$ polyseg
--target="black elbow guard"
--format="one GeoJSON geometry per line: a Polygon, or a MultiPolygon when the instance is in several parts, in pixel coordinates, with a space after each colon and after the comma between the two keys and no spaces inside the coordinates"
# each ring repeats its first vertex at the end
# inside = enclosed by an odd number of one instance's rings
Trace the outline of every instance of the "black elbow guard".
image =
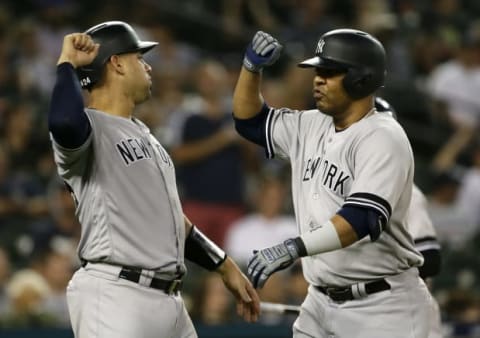
{"type": "Polygon", "coordinates": [[[215,270],[224,262],[227,257],[226,253],[208,238],[198,229],[193,225],[191,230],[185,241],[185,258],[192,262],[196,263],[198,265],[211,271],[215,270]]]}

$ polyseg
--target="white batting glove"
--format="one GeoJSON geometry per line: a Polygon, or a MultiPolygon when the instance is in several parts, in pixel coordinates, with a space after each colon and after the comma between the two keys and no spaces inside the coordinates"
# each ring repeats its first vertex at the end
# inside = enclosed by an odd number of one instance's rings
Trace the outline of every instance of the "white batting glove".
{"type": "Polygon", "coordinates": [[[295,239],[289,239],[275,246],[260,250],[261,251],[254,251],[254,256],[249,260],[247,271],[249,277],[254,287],[259,288],[263,287],[266,281],[274,272],[285,269],[294,263],[296,259],[300,257],[298,248],[294,240],[295,239]]]}

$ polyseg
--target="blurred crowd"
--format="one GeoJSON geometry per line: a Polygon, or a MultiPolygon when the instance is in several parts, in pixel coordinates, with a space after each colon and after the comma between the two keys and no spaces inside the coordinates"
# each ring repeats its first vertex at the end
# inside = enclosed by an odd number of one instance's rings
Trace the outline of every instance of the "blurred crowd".
{"type": "MultiPolygon", "coordinates": [[[[381,40],[388,53],[388,81],[379,94],[392,104],[412,143],[416,161],[416,183],[427,194],[432,218],[442,245],[443,258],[442,271],[432,284],[432,291],[440,303],[443,319],[457,337],[473,337],[475,325],[480,324],[480,166],[480,2],[473,0],[231,0],[138,0],[134,1],[52,0],[8,1],[0,3],[0,327],[69,326],[64,291],[72,274],[79,265],[75,251],[80,232],[70,194],[56,174],[46,122],[50,94],[55,80],[55,66],[64,34],[83,30],[101,21],[122,20],[132,23],[142,39],[158,41],[160,45],[145,57],[153,68],[152,98],[137,109],[136,115],[147,124],[169,151],[177,167],[179,188],[185,214],[244,267],[252,250],[271,245],[296,234],[297,229],[291,207],[289,169],[281,160],[266,161],[262,149],[240,139],[232,126],[231,97],[246,45],[257,30],[264,30],[275,36],[285,47],[280,61],[265,72],[264,95],[270,106],[304,109],[312,107],[311,88],[313,73],[297,69],[296,62],[313,53],[319,36],[330,29],[348,27],[369,31],[381,40]]],[[[210,325],[235,321],[232,300],[217,278],[191,265],[185,292],[194,320],[210,325]]],[[[276,274],[260,293],[263,301],[299,304],[307,291],[299,265],[283,273],[276,274]]],[[[274,324],[286,320],[280,317],[264,315],[261,321],[274,324]]]]}

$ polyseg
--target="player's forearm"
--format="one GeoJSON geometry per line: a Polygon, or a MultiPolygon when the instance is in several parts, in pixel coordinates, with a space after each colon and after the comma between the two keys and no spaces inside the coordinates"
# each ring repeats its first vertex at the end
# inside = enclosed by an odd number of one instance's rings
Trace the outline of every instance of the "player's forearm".
{"type": "Polygon", "coordinates": [[[248,71],[243,66],[234,92],[233,101],[233,113],[236,118],[241,119],[248,119],[253,117],[260,112],[264,102],[260,92],[261,77],[261,73],[255,73],[248,71]]]}
{"type": "Polygon", "coordinates": [[[185,234],[189,235],[193,226],[192,222],[184,215],[185,232],[185,234]]]}
{"type": "Polygon", "coordinates": [[[225,257],[227,258],[219,265],[219,267],[214,271],[222,275],[226,274],[229,270],[235,268],[236,266],[235,262],[229,257],[225,257]]]}
{"type": "Polygon", "coordinates": [[[350,223],[343,218],[337,214],[332,217],[331,221],[334,225],[341,243],[342,247],[346,247],[356,242],[358,238],[357,234],[350,223]]]}
{"type": "Polygon", "coordinates": [[[189,222],[185,216],[186,237],[185,244],[185,258],[208,270],[213,271],[217,270],[227,258],[226,253],[205,235],[195,226],[189,222]]]}
{"type": "Polygon", "coordinates": [[[56,142],[62,146],[68,148],[76,148],[83,144],[87,139],[91,129],[89,121],[84,111],[83,99],[78,81],[72,64],[68,63],[61,63],[57,68],[57,77],[55,86],[53,90],[48,117],[48,127],[56,142]]]}
{"type": "Polygon", "coordinates": [[[340,215],[334,215],[330,221],[316,228],[304,233],[300,236],[294,239],[295,242],[298,248],[299,257],[310,256],[322,253],[337,250],[349,246],[358,240],[358,237],[352,226],[340,215]]]}

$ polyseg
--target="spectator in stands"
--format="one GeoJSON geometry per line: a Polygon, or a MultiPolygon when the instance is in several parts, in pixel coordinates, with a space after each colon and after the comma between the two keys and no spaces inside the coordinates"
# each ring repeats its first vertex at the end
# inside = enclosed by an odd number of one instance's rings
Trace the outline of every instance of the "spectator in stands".
{"type": "Polygon", "coordinates": [[[67,304],[65,291],[73,273],[73,268],[69,251],[62,251],[62,247],[55,247],[53,240],[50,245],[35,255],[37,263],[36,269],[43,277],[47,283],[51,292],[45,296],[41,305],[42,311],[55,319],[53,325],[57,327],[70,327],[69,313],[67,304]]]}
{"type": "Polygon", "coordinates": [[[433,168],[438,172],[451,169],[460,153],[465,150],[480,126],[480,86],[480,33],[473,29],[464,34],[460,47],[454,59],[439,65],[432,73],[428,81],[428,90],[437,107],[437,111],[444,111],[453,130],[453,134],[436,155],[433,161],[433,168]]]}
{"type": "Polygon", "coordinates": [[[460,185],[460,180],[452,171],[437,175],[433,182],[432,187],[428,194],[428,212],[437,232],[438,240],[451,248],[458,249],[462,248],[471,235],[474,227],[465,216],[458,207],[457,202],[458,193],[460,185]]]}
{"type": "Polygon", "coordinates": [[[469,166],[462,178],[460,185],[456,204],[459,211],[466,219],[467,224],[472,224],[473,228],[469,230],[473,232],[470,235],[480,232],[480,144],[477,144],[473,149],[471,153],[471,166],[469,166]]]}
{"type": "Polygon", "coordinates": [[[9,154],[4,145],[0,144],[0,224],[5,226],[0,227],[1,230],[8,230],[3,228],[9,223],[8,218],[12,217],[16,213],[17,206],[15,202],[14,197],[10,188],[10,182],[12,178],[12,174],[10,168],[10,158],[9,154]]]}
{"type": "Polygon", "coordinates": [[[0,318],[4,317],[8,312],[9,306],[10,306],[8,298],[6,292],[6,286],[9,280],[11,272],[11,266],[7,251],[4,248],[0,247],[0,318]]]}
{"type": "Polygon", "coordinates": [[[16,272],[8,284],[6,290],[11,306],[8,313],[0,322],[0,326],[12,328],[45,327],[49,327],[53,325],[55,321],[53,317],[43,312],[41,308],[43,302],[51,291],[45,279],[37,272],[31,269],[24,269],[16,272]]]}
{"type": "Polygon", "coordinates": [[[293,215],[286,215],[284,212],[289,200],[285,183],[279,178],[271,176],[266,176],[260,178],[256,185],[257,189],[252,200],[252,204],[254,211],[244,216],[233,223],[227,235],[225,248],[227,253],[233,257],[240,266],[246,266],[251,255],[254,249],[264,248],[293,237],[297,234],[297,227],[293,215]]]}
{"type": "Polygon", "coordinates": [[[480,300],[477,295],[472,295],[472,292],[464,290],[451,290],[449,294],[444,306],[445,310],[446,321],[451,324],[452,328],[451,337],[460,337],[473,338],[478,337],[478,326],[480,322],[480,300]]]}
{"type": "Polygon", "coordinates": [[[30,224],[27,234],[32,240],[36,247],[46,247],[54,237],[60,237],[65,239],[71,243],[72,247],[75,247],[80,237],[81,228],[75,213],[75,205],[70,192],[63,182],[58,178],[53,178],[48,186],[47,200],[49,211],[49,217],[36,220],[30,224]]]}
{"type": "Polygon", "coordinates": [[[246,181],[245,165],[248,164],[243,152],[249,150],[254,151],[252,146],[246,142],[240,140],[231,122],[230,100],[231,90],[225,87],[227,74],[222,64],[212,60],[208,60],[198,66],[195,76],[195,83],[198,94],[191,98],[192,107],[190,112],[179,112],[171,118],[184,120],[177,124],[179,139],[170,142],[170,153],[177,168],[181,196],[184,212],[206,235],[219,245],[223,245],[225,235],[231,223],[244,214],[244,193],[246,181]]]}

